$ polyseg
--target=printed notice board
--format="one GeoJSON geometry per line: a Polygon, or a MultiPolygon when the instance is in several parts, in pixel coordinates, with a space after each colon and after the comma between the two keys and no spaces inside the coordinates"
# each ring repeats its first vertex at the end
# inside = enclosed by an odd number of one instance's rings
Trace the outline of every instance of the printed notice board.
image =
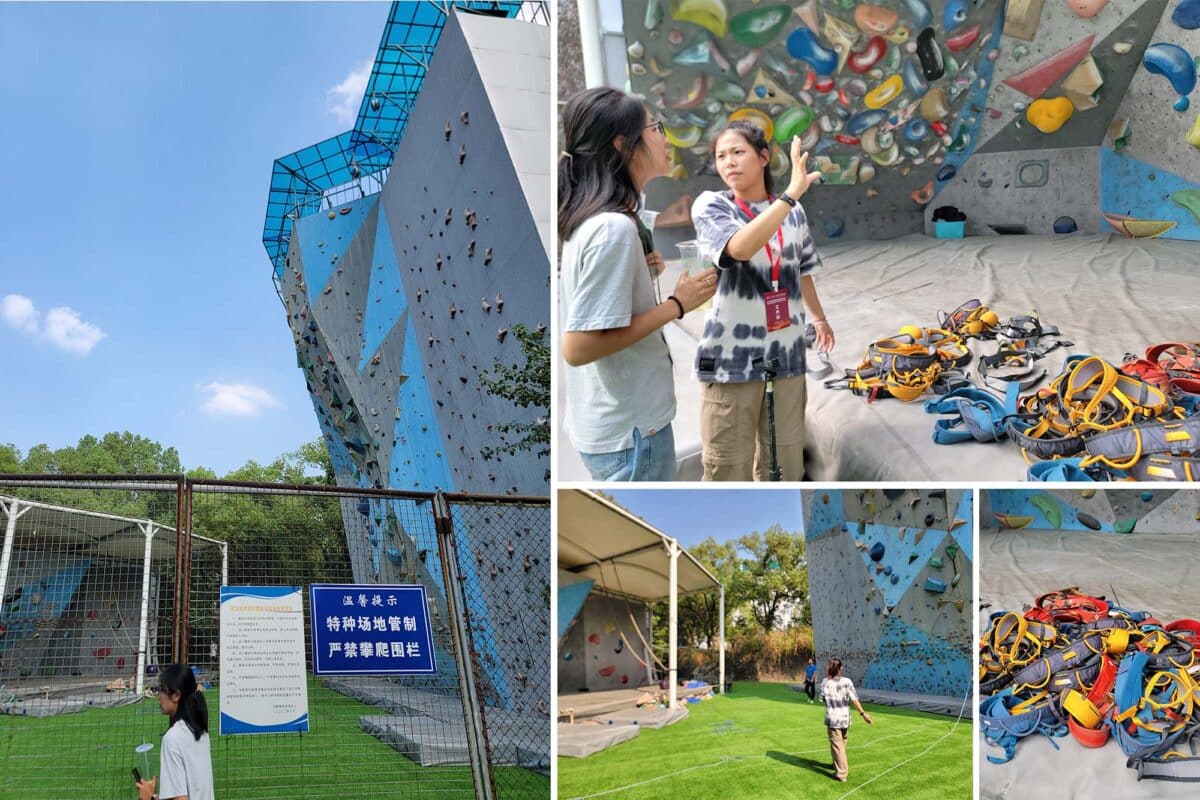
{"type": "Polygon", "coordinates": [[[352,674],[435,674],[436,667],[425,587],[421,585],[314,585],[310,586],[314,675],[352,674]]]}
{"type": "Polygon", "coordinates": [[[220,596],[220,735],[309,731],[302,599],[301,587],[253,586],[222,586],[220,596]]]}

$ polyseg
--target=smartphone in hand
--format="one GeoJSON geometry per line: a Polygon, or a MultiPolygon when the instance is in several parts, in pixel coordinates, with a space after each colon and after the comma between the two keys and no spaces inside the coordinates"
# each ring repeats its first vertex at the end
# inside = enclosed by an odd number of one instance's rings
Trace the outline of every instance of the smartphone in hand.
{"type": "Polygon", "coordinates": [[[137,767],[132,767],[131,771],[134,782],[137,784],[142,782],[142,777],[140,772],[137,767]]]}

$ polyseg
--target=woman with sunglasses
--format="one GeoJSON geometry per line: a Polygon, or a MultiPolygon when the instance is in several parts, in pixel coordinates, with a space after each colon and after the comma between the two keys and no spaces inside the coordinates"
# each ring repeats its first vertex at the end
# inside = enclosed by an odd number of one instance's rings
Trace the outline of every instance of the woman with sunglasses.
{"type": "Polygon", "coordinates": [[[654,178],[667,175],[671,168],[670,148],[661,123],[652,119],[642,101],[612,88],[594,88],[575,96],[566,104],[562,116],[565,147],[560,155],[558,182],[558,230],[561,249],[560,315],[567,395],[565,429],[593,479],[611,481],[639,480],[668,481],[675,476],[675,453],[671,423],[676,411],[672,363],[662,328],[711,299],[716,287],[715,269],[681,277],[669,297],[659,297],[656,279],[664,261],[654,249],[651,234],[638,218],[643,188],[654,178]]]}
{"type": "Polygon", "coordinates": [[[137,782],[139,800],[165,800],[172,798],[187,800],[215,800],[208,730],[208,712],[205,698],[199,690],[192,670],[185,664],[170,664],[160,671],[157,697],[161,712],[170,718],[170,725],[163,737],[160,752],[159,777],[137,782]]]}
{"type": "Polygon", "coordinates": [[[696,359],[697,375],[702,384],[701,438],[704,480],[801,480],[804,475],[803,453],[806,397],[805,318],[815,326],[817,350],[828,353],[835,343],[811,276],[821,265],[800,198],[821,175],[807,170],[808,155],[795,137],[791,144],[791,176],[785,192],[776,195],[769,167],[770,149],[763,131],[749,122],[733,121],[712,140],[711,151],[726,192],[703,192],[693,204],[692,215],[698,239],[707,244],[718,268],[718,288],[712,309],[708,312],[696,359]],[[773,371],[777,475],[769,475],[769,420],[767,415],[764,368],[773,371]]]}

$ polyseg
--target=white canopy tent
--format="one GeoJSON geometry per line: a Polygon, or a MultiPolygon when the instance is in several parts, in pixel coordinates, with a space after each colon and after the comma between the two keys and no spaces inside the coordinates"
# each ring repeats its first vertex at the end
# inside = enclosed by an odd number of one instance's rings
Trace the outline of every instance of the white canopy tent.
{"type": "Polygon", "coordinates": [[[596,588],[606,593],[649,602],[669,600],[669,698],[672,708],[677,698],[678,596],[682,594],[720,590],[719,675],[720,692],[725,688],[724,587],[673,538],[593,492],[585,490],[565,490],[558,493],[558,568],[592,580],[596,588]]]}
{"type": "MultiPolygon", "coordinates": [[[[70,550],[90,557],[132,562],[142,561],[141,604],[136,680],[136,693],[140,696],[144,688],[148,635],[148,612],[152,563],[174,562],[178,530],[148,520],[131,518],[30,501],[0,494],[0,522],[5,530],[0,559],[0,616],[2,612],[14,550],[29,548],[70,550]]],[[[228,543],[192,533],[193,541],[220,548],[222,558],[222,585],[228,581],[228,543]]]]}

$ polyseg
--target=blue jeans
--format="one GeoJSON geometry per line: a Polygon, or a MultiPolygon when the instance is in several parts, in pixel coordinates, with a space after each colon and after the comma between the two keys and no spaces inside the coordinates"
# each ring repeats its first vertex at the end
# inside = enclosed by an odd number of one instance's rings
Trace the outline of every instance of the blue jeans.
{"type": "Polygon", "coordinates": [[[648,437],[643,437],[639,429],[633,429],[634,444],[632,448],[610,453],[594,454],[580,453],[583,462],[594,480],[615,482],[626,481],[673,481],[675,477],[675,448],[672,428],[669,424],[648,437]]]}

